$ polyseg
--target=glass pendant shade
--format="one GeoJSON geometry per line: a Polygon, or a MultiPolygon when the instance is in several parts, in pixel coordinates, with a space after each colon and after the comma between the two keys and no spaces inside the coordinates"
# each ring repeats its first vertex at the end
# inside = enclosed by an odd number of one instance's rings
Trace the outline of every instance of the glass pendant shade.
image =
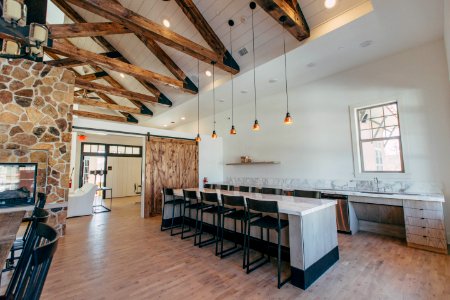
{"type": "Polygon", "coordinates": [[[41,24],[33,23],[31,23],[30,26],[29,36],[30,42],[34,43],[35,45],[39,46],[42,44],[46,45],[47,44],[48,36],[48,30],[46,26],[41,24]]]}
{"type": "Polygon", "coordinates": [[[216,139],[217,137],[216,131],[214,130],[211,136],[213,138],[211,139],[216,139]]]}
{"type": "Polygon", "coordinates": [[[195,139],[195,140],[197,143],[201,141],[201,138],[199,134],[198,133],[195,139]]]}
{"type": "Polygon", "coordinates": [[[252,128],[253,131],[258,131],[260,130],[260,126],[257,119],[256,121],[255,119],[255,121],[252,128]]]}
{"type": "Polygon", "coordinates": [[[234,125],[232,125],[230,132],[231,135],[233,135],[237,134],[236,130],[234,125]]]}
{"type": "Polygon", "coordinates": [[[13,40],[9,40],[5,39],[4,41],[3,39],[2,54],[15,55],[19,55],[20,53],[20,44],[17,42],[13,40]]]}
{"type": "Polygon", "coordinates": [[[289,125],[293,123],[293,120],[289,112],[288,113],[287,111],[286,116],[284,120],[284,124],[289,125]]]}
{"type": "Polygon", "coordinates": [[[3,6],[3,17],[6,22],[14,24],[17,24],[20,19],[22,18],[23,14],[22,4],[18,1],[14,0],[5,0],[3,6]]]}

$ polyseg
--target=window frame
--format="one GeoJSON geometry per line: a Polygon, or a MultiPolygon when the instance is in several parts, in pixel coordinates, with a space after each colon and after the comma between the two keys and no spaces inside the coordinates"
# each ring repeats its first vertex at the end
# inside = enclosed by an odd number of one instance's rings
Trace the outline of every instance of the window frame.
{"type": "MultiPolygon", "coordinates": [[[[355,178],[367,179],[375,177],[379,177],[395,179],[405,179],[411,177],[408,167],[408,154],[409,152],[407,146],[407,136],[405,128],[407,128],[407,120],[405,120],[405,115],[401,113],[404,109],[403,100],[399,97],[392,97],[391,100],[384,101],[376,100],[368,101],[349,106],[350,121],[351,137],[354,173],[355,178]],[[397,103],[397,112],[400,136],[392,139],[399,139],[400,143],[402,171],[363,171],[363,160],[361,148],[359,116],[357,115],[360,108],[370,108],[387,105],[391,103],[397,103]]],[[[380,140],[385,140],[390,138],[377,138],[380,140]]]]}

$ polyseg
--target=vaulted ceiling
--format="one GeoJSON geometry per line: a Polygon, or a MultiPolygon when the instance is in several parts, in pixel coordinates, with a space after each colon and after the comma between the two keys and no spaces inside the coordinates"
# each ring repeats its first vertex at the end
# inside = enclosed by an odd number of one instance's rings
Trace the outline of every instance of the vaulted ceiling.
{"type": "MultiPolygon", "coordinates": [[[[55,64],[62,63],[76,71],[79,76],[77,85],[93,93],[79,95],[87,100],[78,102],[81,110],[124,117],[129,120],[147,121],[150,117],[148,110],[152,111],[155,116],[171,110],[167,105],[152,104],[152,98],[158,99],[161,94],[165,96],[160,102],[164,104],[171,102],[176,107],[191,99],[194,92],[187,89],[175,89],[164,83],[173,79],[174,84],[186,77],[197,86],[197,59],[192,56],[158,41],[150,45],[147,39],[133,33],[123,33],[130,31],[123,27],[122,33],[94,38],[88,37],[75,37],[57,41],[59,51],[48,52],[49,59],[56,59],[55,64]],[[162,76],[164,80],[148,82],[144,81],[147,70],[162,76]],[[92,107],[98,97],[111,106],[92,107]],[[84,50],[98,54],[108,52],[108,57],[90,57],[84,50]],[[98,60],[109,62],[114,61],[114,67],[99,66],[98,60]],[[129,63],[140,69],[130,70],[122,62],[129,63]],[[115,89],[126,89],[129,93],[118,93],[115,89]],[[165,65],[161,60],[161,53],[166,56],[165,65]],[[140,114],[133,114],[136,108],[140,109],[140,114]],[[78,48],[78,52],[70,52],[74,47],[78,48]],[[151,47],[161,51],[149,51],[151,47]],[[89,64],[94,58],[97,64],[89,64]],[[76,60],[83,60],[83,65],[76,60]],[[133,108],[129,109],[120,106],[133,108]]],[[[252,12],[249,6],[249,1],[235,0],[192,0],[193,3],[225,47],[231,52],[229,19],[236,21],[232,29],[233,56],[242,74],[253,68],[251,17],[252,12]],[[239,49],[249,53],[240,56],[239,49]]],[[[333,9],[325,9],[323,0],[299,0],[298,4],[311,30],[311,37],[305,41],[300,42],[290,34],[285,34],[288,50],[300,47],[305,43],[338,28],[370,11],[371,3],[367,0],[339,0],[333,9]],[[342,15],[351,16],[344,21],[337,22],[342,15]]],[[[183,11],[179,0],[164,1],[160,0],[119,0],[122,6],[147,19],[161,25],[165,19],[170,22],[170,30],[177,34],[210,51],[214,50],[198,29],[183,11]]],[[[254,12],[256,65],[260,65],[282,55],[281,39],[283,32],[282,26],[267,12],[258,5],[254,12]]],[[[80,7],[80,3],[97,1],[52,0],[65,14],[64,20],[56,22],[68,24],[84,22],[111,22],[106,17],[80,7]]],[[[205,75],[206,70],[212,71],[212,65],[200,62],[200,90],[211,90],[212,78],[205,75]]],[[[230,80],[230,73],[220,67],[216,67],[216,87],[230,80]]],[[[58,9],[51,5],[47,16],[58,14],[58,9]]],[[[56,18],[48,17],[49,23],[56,18]]],[[[60,37],[64,36],[64,31],[60,31],[60,37]]],[[[256,1],[260,4],[269,1],[256,1]]],[[[297,2],[284,0],[280,2],[297,2]]]]}

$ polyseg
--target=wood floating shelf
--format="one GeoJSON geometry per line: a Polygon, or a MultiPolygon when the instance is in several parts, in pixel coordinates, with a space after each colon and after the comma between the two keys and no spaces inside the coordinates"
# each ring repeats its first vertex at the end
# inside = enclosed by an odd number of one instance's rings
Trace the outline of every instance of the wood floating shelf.
{"type": "Polygon", "coordinates": [[[240,163],[228,163],[225,165],[255,165],[272,164],[280,164],[280,162],[278,161],[254,161],[256,162],[240,163]]]}

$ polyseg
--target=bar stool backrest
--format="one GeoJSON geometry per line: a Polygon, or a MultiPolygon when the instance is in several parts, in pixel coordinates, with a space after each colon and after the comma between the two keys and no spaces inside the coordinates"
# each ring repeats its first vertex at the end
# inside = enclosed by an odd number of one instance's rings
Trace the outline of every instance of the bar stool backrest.
{"type": "Polygon", "coordinates": [[[221,190],[226,190],[226,192],[229,188],[229,186],[227,185],[218,185],[218,188],[221,190]]]}
{"type": "Polygon", "coordinates": [[[205,202],[217,205],[219,203],[219,199],[217,193],[209,193],[201,192],[201,199],[203,204],[205,202]]]}
{"type": "Polygon", "coordinates": [[[196,200],[196,201],[198,200],[196,191],[187,190],[183,190],[184,199],[185,201],[190,200],[196,200]]]}
{"type": "Polygon", "coordinates": [[[213,186],[212,184],[204,184],[204,188],[210,189],[214,187],[213,186]]]}
{"type": "Polygon", "coordinates": [[[32,214],[31,219],[27,226],[23,236],[24,243],[25,242],[30,238],[37,225],[37,223],[47,223],[49,215],[49,212],[42,208],[36,207],[35,207],[32,214]]]}
{"type": "Polygon", "coordinates": [[[281,189],[271,188],[267,188],[263,187],[261,193],[264,194],[278,195],[282,195],[283,194],[283,190],[281,189]]]}
{"type": "Polygon", "coordinates": [[[239,186],[239,191],[242,192],[250,192],[250,188],[247,186],[239,186]]]}
{"type": "Polygon", "coordinates": [[[174,197],[175,197],[173,188],[163,188],[164,202],[166,202],[174,199],[174,197]]]}
{"type": "Polygon", "coordinates": [[[57,247],[58,238],[58,234],[55,229],[44,223],[37,223],[36,228],[28,241],[27,241],[12,278],[9,284],[5,295],[7,299],[30,299],[35,300],[39,299],[49,270],[52,259],[57,247]]]}
{"type": "Polygon", "coordinates": [[[248,198],[246,198],[246,201],[248,210],[250,210],[265,213],[279,213],[278,205],[278,201],[259,200],[248,198]]]}
{"type": "Polygon", "coordinates": [[[262,189],[257,187],[251,187],[250,189],[252,193],[261,193],[262,189]]]}
{"type": "Polygon", "coordinates": [[[294,196],[297,197],[314,198],[320,199],[320,192],[316,191],[297,190],[296,190],[294,192],[294,196]]]}
{"type": "Polygon", "coordinates": [[[38,200],[36,204],[36,207],[43,208],[45,207],[46,201],[46,194],[44,193],[38,193],[37,196],[37,200],[38,200]]]}
{"type": "Polygon", "coordinates": [[[221,195],[222,201],[222,205],[225,206],[244,207],[245,207],[245,203],[244,198],[243,196],[237,196],[225,195],[221,195]]]}

